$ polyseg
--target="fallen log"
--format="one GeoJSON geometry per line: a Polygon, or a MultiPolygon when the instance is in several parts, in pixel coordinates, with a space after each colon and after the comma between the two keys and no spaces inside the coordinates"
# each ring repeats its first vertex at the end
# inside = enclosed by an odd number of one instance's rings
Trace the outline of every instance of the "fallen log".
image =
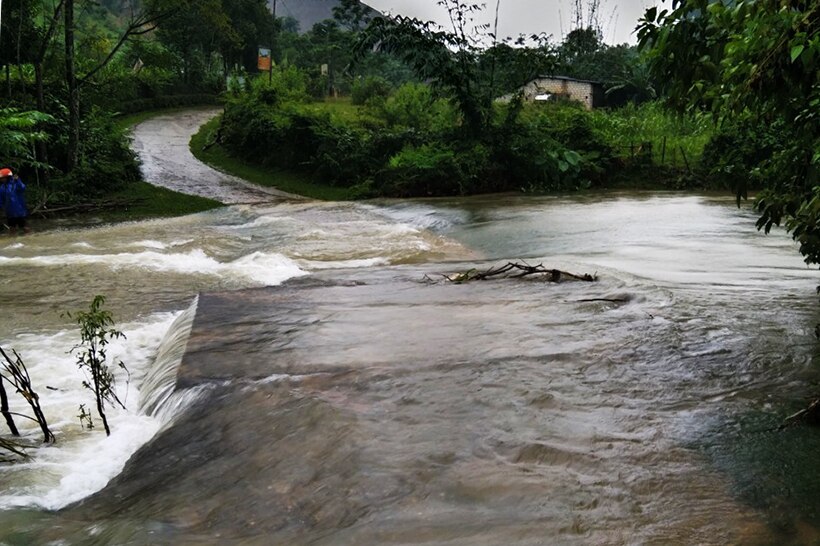
{"type": "Polygon", "coordinates": [[[63,204],[65,205],[57,204],[50,206],[41,205],[35,208],[31,213],[44,217],[55,215],[63,215],[114,210],[135,205],[145,201],[142,199],[115,199],[113,200],[106,200],[83,203],[63,204]]]}
{"type": "Polygon", "coordinates": [[[792,426],[803,424],[814,426],[820,425],[820,398],[810,403],[809,406],[787,417],[778,428],[778,430],[783,430],[792,426]]]}
{"type": "Polygon", "coordinates": [[[475,281],[480,281],[498,278],[519,279],[527,277],[534,277],[549,282],[555,283],[568,281],[597,282],[597,276],[588,274],[580,275],[556,269],[546,267],[542,264],[534,266],[525,263],[509,262],[501,267],[494,267],[484,271],[473,269],[467,271],[450,274],[440,274],[441,280],[436,280],[425,274],[424,281],[433,283],[446,282],[457,284],[475,281]]]}

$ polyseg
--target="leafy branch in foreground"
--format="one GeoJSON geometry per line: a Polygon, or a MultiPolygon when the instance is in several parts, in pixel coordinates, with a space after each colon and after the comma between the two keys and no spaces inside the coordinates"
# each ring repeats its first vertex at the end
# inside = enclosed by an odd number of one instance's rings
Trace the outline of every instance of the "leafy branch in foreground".
{"type": "MultiPolygon", "coordinates": [[[[80,326],[81,342],[70,351],[77,356],[77,366],[92,378],[85,380],[82,385],[94,393],[98,415],[102,420],[107,436],[111,433],[105,410],[105,404],[126,408],[115,392],[115,377],[107,363],[107,348],[110,342],[115,339],[126,338],[122,332],[113,328],[114,322],[111,312],[103,309],[105,298],[99,294],[93,300],[88,311],[65,314],[80,326]]],[[[90,416],[83,405],[80,407],[82,418],[88,428],[92,428],[90,416]]],[[[115,364],[128,373],[127,367],[120,361],[115,364]]]]}

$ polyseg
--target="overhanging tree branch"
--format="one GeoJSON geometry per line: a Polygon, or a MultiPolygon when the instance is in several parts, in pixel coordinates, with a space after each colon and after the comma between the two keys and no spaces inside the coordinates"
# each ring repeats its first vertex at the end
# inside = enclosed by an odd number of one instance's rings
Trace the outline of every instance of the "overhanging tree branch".
{"type": "Polygon", "coordinates": [[[104,60],[84,76],[78,80],[78,86],[81,87],[86,84],[99,72],[107,66],[127,41],[133,37],[148,34],[156,29],[160,20],[170,15],[177,10],[172,10],[156,14],[144,14],[131,21],[115,46],[104,60]]]}

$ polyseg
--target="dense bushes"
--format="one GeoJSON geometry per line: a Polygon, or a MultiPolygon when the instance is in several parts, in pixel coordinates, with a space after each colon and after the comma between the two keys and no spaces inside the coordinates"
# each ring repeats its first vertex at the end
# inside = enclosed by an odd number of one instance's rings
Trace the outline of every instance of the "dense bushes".
{"type": "Polygon", "coordinates": [[[223,146],[234,156],[269,167],[307,172],[318,183],[350,188],[352,196],[431,196],[510,191],[562,191],[609,185],[618,173],[655,166],[661,162],[662,149],[639,141],[640,136],[656,139],[662,135],[651,130],[651,123],[659,123],[668,133],[669,157],[680,148],[679,158],[690,150],[696,159],[709,133],[704,121],[676,118],[654,104],[615,112],[588,111],[578,104],[495,104],[491,120],[483,130],[467,134],[461,115],[452,102],[437,96],[431,87],[421,84],[404,84],[385,98],[380,84],[363,82],[356,106],[344,101],[312,102],[303,79],[295,69],[278,69],[271,82],[261,77],[230,94],[220,130],[223,146]]]}
{"type": "MultiPolygon", "coordinates": [[[[118,126],[111,115],[95,108],[86,115],[81,126],[80,163],[69,175],[56,174],[53,181],[52,197],[60,201],[68,201],[89,198],[97,198],[102,194],[121,190],[129,184],[140,180],[141,176],[136,156],[130,148],[123,129],[118,126]]],[[[65,143],[61,138],[52,149],[55,154],[65,154],[65,143]]]]}
{"type": "Polygon", "coordinates": [[[221,104],[221,100],[218,95],[206,94],[182,94],[139,99],[124,102],[119,104],[117,109],[119,114],[130,114],[154,110],[169,108],[178,108],[190,106],[197,106],[216,105],[221,104]]]}
{"type": "Polygon", "coordinates": [[[372,100],[386,99],[390,94],[392,88],[389,82],[385,78],[374,76],[368,76],[368,77],[354,81],[351,91],[351,102],[355,105],[363,105],[372,100]]]}
{"type": "Polygon", "coordinates": [[[765,180],[766,166],[777,152],[784,149],[784,144],[790,140],[783,123],[768,124],[749,118],[735,120],[720,127],[704,147],[701,163],[704,170],[716,183],[739,192],[744,193],[750,180],[758,188],[775,180],[765,180]]]}

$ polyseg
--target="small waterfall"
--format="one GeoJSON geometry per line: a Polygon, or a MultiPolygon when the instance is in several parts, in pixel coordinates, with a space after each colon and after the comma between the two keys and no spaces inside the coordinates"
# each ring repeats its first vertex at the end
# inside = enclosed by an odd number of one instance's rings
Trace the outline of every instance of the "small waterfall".
{"type": "Polygon", "coordinates": [[[154,363],[146,376],[140,389],[140,397],[139,410],[142,414],[155,417],[173,394],[176,384],[178,369],[186,350],[188,341],[192,328],[198,304],[198,297],[196,297],[189,308],[180,315],[172,324],[159,347],[154,363]]]}

